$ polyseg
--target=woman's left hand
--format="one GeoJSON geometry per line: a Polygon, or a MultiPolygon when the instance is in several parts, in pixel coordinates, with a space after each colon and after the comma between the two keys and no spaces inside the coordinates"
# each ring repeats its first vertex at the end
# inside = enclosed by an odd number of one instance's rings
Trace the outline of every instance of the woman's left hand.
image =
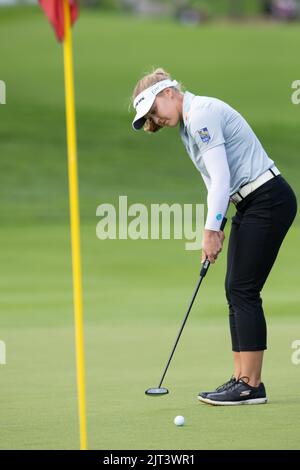
{"type": "Polygon", "coordinates": [[[201,263],[203,263],[207,257],[209,259],[210,263],[214,263],[217,259],[218,255],[222,250],[223,242],[225,238],[224,232],[220,231],[204,230],[204,233],[202,247],[202,256],[201,263]]]}

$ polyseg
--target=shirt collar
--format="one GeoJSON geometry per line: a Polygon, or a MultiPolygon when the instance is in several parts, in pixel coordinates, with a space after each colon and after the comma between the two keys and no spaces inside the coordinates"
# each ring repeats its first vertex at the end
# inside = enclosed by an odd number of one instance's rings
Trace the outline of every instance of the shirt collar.
{"type": "Polygon", "coordinates": [[[192,101],[195,96],[194,94],[188,91],[187,91],[184,93],[183,102],[182,114],[183,118],[183,124],[186,128],[187,126],[189,117],[189,113],[192,101]]]}

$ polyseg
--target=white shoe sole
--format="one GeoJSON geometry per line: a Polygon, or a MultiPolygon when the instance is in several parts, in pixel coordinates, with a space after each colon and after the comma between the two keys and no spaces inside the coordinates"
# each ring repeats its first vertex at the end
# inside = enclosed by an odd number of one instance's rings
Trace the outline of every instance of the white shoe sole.
{"type": "Polygon", "coordinates": [[[198,396],[198,398],[201,402],[213,405],[220,406],[227,406],[248,405],[254,405],[263,404],[267,403],[267,397],[263,398],[254,399],[246,400],[239,401],[229,402],[228,401],[224,402],[212,400],[208,398],[205,398],[198,396]]]}

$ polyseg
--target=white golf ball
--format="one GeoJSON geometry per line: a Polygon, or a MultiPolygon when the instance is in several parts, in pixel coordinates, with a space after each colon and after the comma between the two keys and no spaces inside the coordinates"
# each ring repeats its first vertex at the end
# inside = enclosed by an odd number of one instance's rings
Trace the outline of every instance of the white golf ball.
{"type": "Polygon", "coordinates": [[[174,424],[178,426],[180,426],[184,425],[185,420],[183,416],[176,416],[174,419],[174,424]]]}

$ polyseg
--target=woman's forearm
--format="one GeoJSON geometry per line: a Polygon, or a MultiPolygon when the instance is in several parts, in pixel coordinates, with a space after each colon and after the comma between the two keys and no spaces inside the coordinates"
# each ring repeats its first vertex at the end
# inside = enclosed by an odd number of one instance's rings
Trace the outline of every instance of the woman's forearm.
{"type": "Polygon", "coordinates": [[[209,174],[211,183],[208,190],[207,203],[207,216],[205,226],[205,230],[219,231],[223,218],[225,215],[228,207],[230,192],[230,174],[227,159],[225,147],[223,144],[210,149],[204,153],[203,158],[206,167],[209,174]]]}

